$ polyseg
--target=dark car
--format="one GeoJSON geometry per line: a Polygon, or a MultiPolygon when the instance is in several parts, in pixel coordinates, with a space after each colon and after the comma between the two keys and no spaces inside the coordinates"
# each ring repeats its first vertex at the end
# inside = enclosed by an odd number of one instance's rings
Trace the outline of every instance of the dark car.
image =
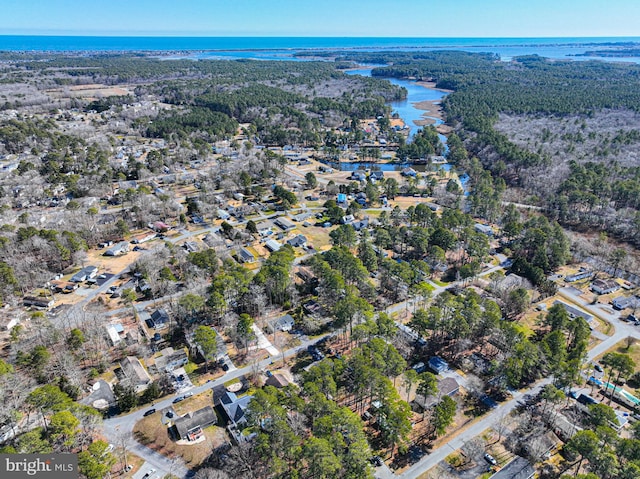
{"type": "Polygon", "coordinates": [[[180,397],[176,397],[173,401],[174,404],[182,401],[185,399],[184,396],[178,396],[180,397]]]}
{"type": "Polygon", "coordinates": [[[370,460],[371,464],[377,467],[379,467],[383,465],[383,463],[382,459],[378,456],[372,456],[370,460]]]}
{"type": "Polygon", "coordinates": [[[599,372],[603,372],[603,371],[602,367],[598,364],[594,364],[594,369],[599,372]]]}
{"type": "Polygon", "coordinates": [[[166,416],[169,418],[173,418],[174,414],[172,411],[167,411],[166,416]]]}
{"type": "Polygon", "coordinates": [[[155,413],[157,409],[153,408],[148,410],[143,414],[144,417],[149,416],[155,413]]]}

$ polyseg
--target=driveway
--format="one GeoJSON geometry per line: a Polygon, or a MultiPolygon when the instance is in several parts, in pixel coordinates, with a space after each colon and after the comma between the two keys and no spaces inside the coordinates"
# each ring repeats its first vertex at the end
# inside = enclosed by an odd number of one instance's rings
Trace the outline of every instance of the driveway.
{"type": "MultiPolygon", "coordinates": [[[[161,477],[170,473],[180,478],[190,477],[191,471],[186,467],[181,459],[170,459],[135,441],[132,432],[135,425],[143,416],[148,407],[146,407],[126,415],[108,419],[103,422],[104,433],[109,442],[115,444],[121,444],[123,436],[126,443],[126,448],[139,456],[150,464],[153,468],[157,469],[157,474],[161,477]]],[[[215,380],[193,388],[189,391],[196,395],[217,387],[223,387],[225,382],[238,378],[252,372],[256,369],[261,370],[273,363],[273,358],[268,358],[255,365],[250,365],[243,368],[227,371],[225,375],[215,380]]],[[[333,334],[331,333],[303,342],[299,345],[284,352],[285,358],[295,355],[299,349],[304,349],[333,334]]],[[[158,411],[172,406],[173,400],[182,394],[175,394],[160,401],[156,401],[154,407],[158,411]]]]}

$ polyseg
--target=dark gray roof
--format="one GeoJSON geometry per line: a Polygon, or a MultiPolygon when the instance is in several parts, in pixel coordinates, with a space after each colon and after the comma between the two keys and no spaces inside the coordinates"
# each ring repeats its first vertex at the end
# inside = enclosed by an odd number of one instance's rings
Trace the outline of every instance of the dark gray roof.
{"type": "Polygon", "coordinates": [[[161,309],[154,311],[151,315],[151,317],[156,324],[161,324],[165,323],[169,321],[169,316],[167,312],[163,309],[161,309]]]}
{"type": "Polygon", "coordinates": [[[243,260],[254,260],[256,259],[254,255],[250,251],[245,248],[240,248],[239,253],[239,254],[243,260]]]}
{"type": "Polygon", "coordinates": [[[572,317],[582,317],[585,321],[589,322],[593,320],[593,316],[583,311],[564,302],[559,300],[555,300],[553,305],[559,304],[564,307],[568,314],[572,317]]]}
{"type": "Polygon", "coordinates": [[[226,391],[220,399],[221,405],[226,414],[229,421],[235,424],[246,422],[245,413],[252,398],[252,396],[245,396],[238,398],[234,393],[226,391]]]}
{"type": "Polygon", "coordinates": [[[291,239],[287,240],[287,243],[294,247],[299,247],[303,245],[307,242],[307,238],[304,235],[300,234],[291,239]]]}
{"type": "Polygon", "coordinates": [[[182,438],[186,437],[188,432],[197,427],[203,428],[216,423],[217,419],[215,412],[211,406],[207,406],[194,412],[187,413],[186,415],[179,418],[174,421],[174,426],[179,436],[182,438]]]}
{"type": "Polygon", "coordinates": [[[516,458],[495,474],[489,477],[492,479],[529,479],[534,475],[535,471],[527,459],[517,456],[516,458]]]}

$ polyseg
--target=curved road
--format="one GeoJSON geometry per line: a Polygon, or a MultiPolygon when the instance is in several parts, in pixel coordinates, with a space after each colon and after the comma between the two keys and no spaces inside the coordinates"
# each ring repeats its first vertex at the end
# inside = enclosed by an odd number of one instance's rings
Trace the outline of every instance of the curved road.
{"type": "MultiPolygon", "coordinates": [[[[123,444],[123,437],[127,449],[133,452],[142,458],[157,471],[160,477],[170,473],[181,478],[189,478],[192,474],[181,459],[171,459],[156,452],[135,441],[132,432],[135,424],[143,417],[144,413],[150,407],[146,407],[129,414],[105,420],[103,424],[104,428],[104,433],[108,440],[115,445],[123,444]]],[[[196,395],[222,385],[226,382],[250,373],[256,370],[263,370],[274,362],[275,358],[268,358],[255,364],[231,371],[219,378],[187,391],[196,395]]],[[[328,336],[334,333],[328,333],[316,338],[304,341],[298,346],[285,351],[283,356],[289,357],[328,336]]],[[[158,411],[171,405],[176,397],[183,395],[185,391],[180,392],[155,403],[154,408],[158,411]]]]}

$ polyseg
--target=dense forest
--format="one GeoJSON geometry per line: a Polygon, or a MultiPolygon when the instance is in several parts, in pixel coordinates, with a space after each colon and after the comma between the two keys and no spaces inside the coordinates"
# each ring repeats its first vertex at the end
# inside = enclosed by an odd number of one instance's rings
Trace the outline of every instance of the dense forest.
{"type": "Polygon", "coordinates": [[[442,103],[449,123],[463,141],[465,151],[455,159],[466,169],[470,158],[476,155],[494,176],[503,178],[509,186],[524,189],[529,195],[529,201],[547,209],[551,217],[575,228],[600,228],[634,244],[640,244],[640,217],[635,199],[640,188],[635,150],[640,142],[636,119],[640,106],[640,67],[635,65],[589,61],[583,62],[550,60],[534,55],[515,58],[503,63],[495,55],[442,51],[438,52],[400,52],[352,53],[338,55],[337,60],[388,64],[373,70],[374,77],[404,77],[435,81],[437,87],[452,90],[442,103]],[[582,184],[578,179],[585,177],[585,171],[599,176],[599,182],[582,184]]]}

